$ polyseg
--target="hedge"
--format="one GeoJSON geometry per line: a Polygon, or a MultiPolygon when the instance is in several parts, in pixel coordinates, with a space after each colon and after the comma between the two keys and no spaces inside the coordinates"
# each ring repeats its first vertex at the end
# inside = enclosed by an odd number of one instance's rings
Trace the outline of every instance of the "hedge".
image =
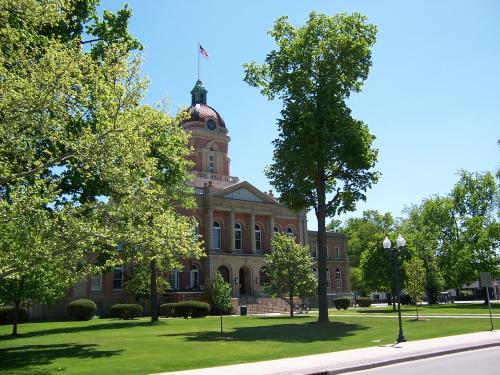
{"type": "Polygon", "coordinates": [[[357,299],[357,303],[359,307],[367,307],[371,306],[372,302],[372,300],[368,297],[360,297],[357,299]]]}
{"type": "Polygon", "coordinates": [[[135,304],[116,304],[110,307],[110,317],[128,320],[142,316],[143,312],[142,306],[135,304]]]}
{"type": "Polygon", "coordinates": [[[400,303],[403,305],[408,305],[413,304],[413,302],[411,296],[407,294],[401,294],[400,297],[400,303]]]}
{"type": "Polygon", "coordinates": [[[208,303],[196,301],[183,301],[175,304],[174,309],[175,316],[179,317],[183,317],[187,319],[188,317],[195,318],[203,317],[207,316],[210,311],[210,306],[208,303]]]}
{"type": "Polygon", "coordinates": [[[350,305],[351,302],[349,298],[338,298],[334,300],[334,305],[337,310],[338,310],[342,309],[347,310],[350,305]]]}
{"type": "Polygon", "coordinates": [[[78,299],[69,303],[67,307],[68,314],[73,318],[80,320],[90,320],[95,314],[97,310],[96,304],[92,300],[86,299],[78,299]]]}
{"type": "MultiPolygon", "coordinates": [[[[12,306],[9,305],[5,306],[0,306],[0,324],[12,324],[13,322],[14,312],[15,306],[12,306]]],[[[20,323],[25,322],[28,318],[28,311],[25,307],[20,307],[18,311],[18,323],[20,323]]]]}

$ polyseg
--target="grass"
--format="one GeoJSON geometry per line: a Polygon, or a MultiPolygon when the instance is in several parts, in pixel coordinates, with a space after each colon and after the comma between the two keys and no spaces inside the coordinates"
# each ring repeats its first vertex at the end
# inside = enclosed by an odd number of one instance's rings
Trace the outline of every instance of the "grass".
{"type": "MultiPolygon", "coordinates": [[[[418,311],[419,315],[464,315],[485,314],[489,314],[488,306],[483,304],[441,304],[437,305],[427,305],[419,306],[418,311]]],[[[341,310],[331,309],[330,313],[335,315],[340,314],[351,314],[355,313],[364,314],[392,314],[396,315],[397,311],[393,312],[392,306],[376,307],[372,306],[367,308],[350,308],[347,310],[341,310]]],[[[415,306],[401,305],[401,311],[403,316],[415,315],[415,306]]],[[[491,306],[492,314],[500,314],[500,303],[492,303],[491,306]]]]}
{"type": "MultiPolygon", "coordinates": [[[[224,321],[226,333],[233,339],[222,341],[218,340],[219,321],[217,317],[209,317],[201,319],[162,319],[158,325],[150,325],[146,318],[130,321],[96,319],[88,322],[46,322],[21,324],[20,335],[14,339],[9,337],[11,326],[0,326],[0,371],[2,375],[13,374],[111,374],[116,373],[141,374],[216,366],[313,354],[393,343],[397,335],[397,320],[360,315],[355,317],[335,316],[329,324],[316,324],[316,316],[302,316],[291,319],[287,317],[227,317],[224,321]]],[[[450,319],[443,325],[443,319],[431,319],[415,323],[408,319],[404,320],[405,336],[410,340],[414,340],[488,330],[490,322],[486,319],[450,319]]]]}

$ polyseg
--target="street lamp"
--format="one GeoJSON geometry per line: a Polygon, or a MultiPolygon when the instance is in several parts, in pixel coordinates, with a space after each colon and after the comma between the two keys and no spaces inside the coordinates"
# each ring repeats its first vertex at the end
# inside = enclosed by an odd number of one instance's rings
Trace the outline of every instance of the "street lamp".
{"type": "Polygon", "coordinates": [[[396,240],[398,248],[391,247],[391,241],[386,236],[383,242],[383,246],[391,255],[395,276],[395,283],[397,298],[398,311],[399,331],[397,342],[398,343],[407,341],[403,334],[401,314],[400,303],[400,284],[399,279],[398,264],[397,259],[403,252],[406,241],[400,234],[396,240]]]}

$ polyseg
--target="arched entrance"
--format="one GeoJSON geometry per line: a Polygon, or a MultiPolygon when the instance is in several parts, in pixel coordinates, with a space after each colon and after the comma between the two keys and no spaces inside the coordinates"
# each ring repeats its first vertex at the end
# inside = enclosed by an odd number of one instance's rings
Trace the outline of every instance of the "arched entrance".
{"type": "Polygon", "coordinates": [[[248,267],[244,266],[240,268],[239,272],[240,296],[247,295],[251,295],[252,293],[251,273],[248,267]]]}
{"type": "Polygon", "coordinates": [[[230,283],[230,273],[228,267],[221,265],[218,269],[218,271],[221,275],[224,281],[228,283],[230,283]]]}

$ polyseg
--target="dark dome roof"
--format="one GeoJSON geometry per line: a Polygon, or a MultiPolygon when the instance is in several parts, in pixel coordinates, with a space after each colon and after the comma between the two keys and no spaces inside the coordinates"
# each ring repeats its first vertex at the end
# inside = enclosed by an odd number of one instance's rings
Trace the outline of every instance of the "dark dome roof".
{"type": "Polygon", "coordinates": [[[194,121],[206,122],[208,118],[213,118],[216,122],[218,126],[225,128],[225,124],[223,119],[217,111],[211,107],[205,104],[199,103],[200,104],[195,104],[189,107],[188,110],[190,114],[190,118],[185,122],[194,121]]]}

